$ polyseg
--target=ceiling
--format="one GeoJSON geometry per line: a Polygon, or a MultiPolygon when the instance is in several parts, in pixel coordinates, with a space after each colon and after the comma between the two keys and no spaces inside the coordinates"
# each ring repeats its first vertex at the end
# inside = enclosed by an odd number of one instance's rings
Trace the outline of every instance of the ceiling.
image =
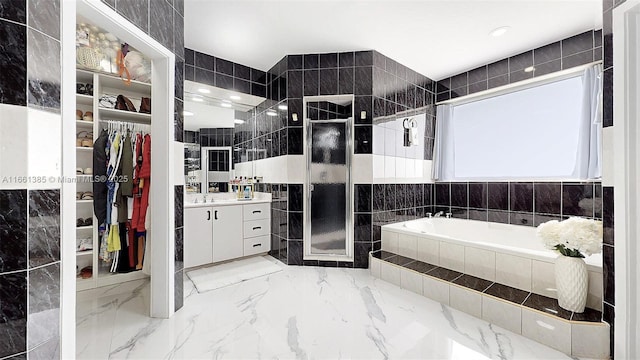
{"type": "Polygon", "coordinates": [[[380,0],[376,1],[346,0],[249,1],[241,0],[185,0],[185,47],[266,71],[285,55],[373,49],[433,79],[437,80],[555,41],[595,28],[602,28],[601,0],[428,0],[422,1],[380,0]],[[507,25],[511,29],[501,37],[490,37],[491,30],[507,25]]]}

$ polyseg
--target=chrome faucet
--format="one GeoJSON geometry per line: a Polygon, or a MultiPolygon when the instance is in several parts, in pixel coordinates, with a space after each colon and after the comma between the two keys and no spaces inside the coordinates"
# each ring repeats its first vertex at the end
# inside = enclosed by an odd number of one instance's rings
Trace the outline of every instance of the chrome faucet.
{"type": "Polygon", "coordinates": [[[443,215],[444,213],[443,211],[440,211],[436,212],[433,216],[433,217],[437,218],[443,215]]]}
{"type": "Polygon", "coordinates": [[[426,214],[427,219],[428,218],[432,218],[433,216],[433,214],[429,212],[427,213],[426,214]]]}
{"type": "Polygon", "coordinates": [[[452,217],[452,213],[449,212],[445,214],[448,219],[452,217]]]}

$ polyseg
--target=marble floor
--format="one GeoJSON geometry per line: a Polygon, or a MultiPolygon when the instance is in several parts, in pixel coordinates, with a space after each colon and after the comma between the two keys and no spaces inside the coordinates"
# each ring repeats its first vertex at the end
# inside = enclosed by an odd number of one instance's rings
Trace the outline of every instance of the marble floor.
{"type": "Polygon", "coordinates": [[[370,276],[368,270],[283,266],[284,271],[201,294],[196,291],[189,279],[185,277],[185,306],[169,320],[152,319],[147,316],[149,307],[149,281],[143,280],[79,293],[77,305],[77,359],[342,359],[569,359],[566,355],[518,335],[370,276]]]}

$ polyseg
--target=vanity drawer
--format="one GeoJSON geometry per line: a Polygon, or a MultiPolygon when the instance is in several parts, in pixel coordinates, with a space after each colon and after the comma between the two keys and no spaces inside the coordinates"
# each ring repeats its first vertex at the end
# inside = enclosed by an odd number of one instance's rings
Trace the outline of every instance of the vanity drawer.
{"type": "Polygon", "coordinates": [[[270,215],[271,208],[270,203],[262,203],[260,204],[247,204],[243,205],[243,217],[244,221],[256,220],[261,219],[268,219],[270,215]]]}
{"type": "Polygon", "coordinates": [[[249,238],[244,238],[244,256],[247,256],[266,252],[270,250],[270,235],[265,235],[257,237],[249,238]]]}
{"type": "Polygon", "coordinates": [[[245,221],[244,224],[244,239],[249,238],[266,235],[270,234],[270,219],[263,219],[259,220],[245,221]]]}

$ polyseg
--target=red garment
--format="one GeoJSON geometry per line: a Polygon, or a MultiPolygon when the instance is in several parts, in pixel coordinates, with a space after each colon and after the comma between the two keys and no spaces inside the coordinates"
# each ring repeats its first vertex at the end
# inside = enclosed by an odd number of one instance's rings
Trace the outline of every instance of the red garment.
{"type": "Polygon", "coordinates": [[[151,144],[150,135],[144,135],[144,142],[140,145],[141,137],[136,138],[139,145],[137,148],[137,164],[134,179],[134,192],[138,195],[134,197],[134,205],[132,219],[132,228],[140,232],[145,231],[145,220],[148,207],[150,184],[150,170],[151,144]]]}
{"type": "Polygon", "coordinates": [[[128,241],[129,266],[131,269],[135,268],[136,262],[136,257],[135,253],[137,249],[137,247],[135,241],[135,231],[132,229],[131,222],[126,222],[128,241]]]}

